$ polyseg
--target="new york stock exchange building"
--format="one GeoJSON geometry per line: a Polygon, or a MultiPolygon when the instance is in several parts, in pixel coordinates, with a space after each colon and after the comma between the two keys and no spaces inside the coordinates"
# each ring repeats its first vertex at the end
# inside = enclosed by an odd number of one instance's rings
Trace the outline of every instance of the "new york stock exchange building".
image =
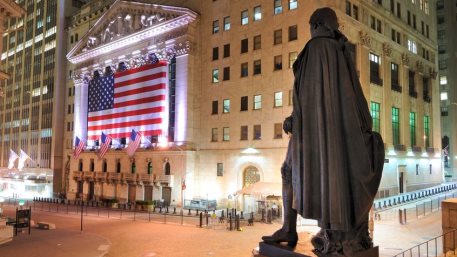
{"type": "MultiPolygon", "coordinates": [[[[99,1],[87,3],[74,18],[68,30],[69,39],[67,58],[69,62],[66,100],[64,171],[62,186],[68,199],[80,198],[85,200],[116,199],[120,201],[159,200],[175,206],[187,205],[192,200],[216,200],[219,207],[237,207],[249,212],[257,209],[260,195],[278,197],[281,193],[281,166],[285,156],[289,137],[282,130],[282,121],[291,114],[293,77],[291,66],[309,39],[309,17],[314,10],[322,5],[322,1],[274,1],[275,4],[254,5],[249,1],[180,1],[176,0],[138,1],[99,1]],[[261,184],[261,188],[250,191],[252,184],[261,184]]],[[[380,189],[383,197],[439,184],[443,181],[439,151],[439,101],[424,101],[390,89],[390,62],[401,63],[401,82],[405,87],[410,73],[410,81],[434,85],[426,88],[432,96],[439,95],[434,77],[423,71],[432,70],[433,63],[408,50],[406,46],[394,44],[389,36],[371,30],[368,19],[349,16],[340,1],[323,1],[336,10],[343,31],[353,44],[354,58],[364,92],[369,104],[382,103],[376,117],[381,120],[379,130],[386,143],[386,161],[380,189]],[[429,122],[425,125],[419,124],[417,140],[410,142],[408,112],[414,112],[429,122]],[[393,142],[391,115],[392,106],[404,112],[402,122],[397,124],[402,136],[393,142]],[[370,70],[372,66],[377,67],[379,76],[385,78],[385,87],[371,83],[370,70]],[[411,58],[410,63],[402,61],[403,55],[411,58]],[[418,63],[417,73],[407,71],[415,69],[414,63],[418,63]],[[403,146],[400,150],[394,147],[397,143],[403,146]]],[[[360,1],[363,11],[383,15],[373,4],[360,1]]],[[[419,37],[423,45],[429,49],[428,41],[419,37]]],[[[406,28],[404,34],[410,36],[406,28]]]]}
{"type": "MultiPolygon", "coordinates": [[[[201,95],[202,87],[208,85],[218,87],[218,83],[214,83],[214,77],[202,78],[202,54],[211,53],[209,49],[202,49],[199,33],[201,20],[197,13],[187,8],[139,3],[132,1],[116,1],[108,8],[101,9],[92,26],[78,38],[76,32],[69,31],[74,42],[67,55],[70,65],[71,79],[67,84],[69,91],[67,103],[72,106],[67,117],[65,176],[63,183],[68,199],[100,200],[105,199],[116,199],[120,202],[133,202],[137,200],[159,200],[175,206],[189,205],[191,200],[217,200],[219,206],[236,207],[235,200],[241,202],[236,193],[247,185],[263,179],[263,169],[275,169],[276,183],[280,183],[280,160],[275,166],[264,162],[264,157],[246,141],[240,146],[230,140],[229,124],[220,129],[219,136],[208,119],[214,119],[214,102],[201,95]],[[141,135],[139,146],[133,154],[128,154],[127,149],[133,142],[132,131],[141,135]],[[100,155],[108,137],[110,141],[105,154],[100,155]],[[78,145],[84,143],[79,153],[78,145]]],[[[288,139],[284,138],[273,150],[269,154],[271,159],[283,159],[288,139]]],[[[221,100],[222,114],[229,117],[226,101],[221,100]]],[[[256,208],[255,198],[246,196],[250,209],[256,208]]],[[[228,117],[222,117],[224,125],[229,123],[228,117]]],[[[232,129],[232,141],[238,132],[232,129]]],[[[84,27],[83,21],[78,27],[84,27]]],[[[277,120],[282,121],[283,115],[277,120]]]]}

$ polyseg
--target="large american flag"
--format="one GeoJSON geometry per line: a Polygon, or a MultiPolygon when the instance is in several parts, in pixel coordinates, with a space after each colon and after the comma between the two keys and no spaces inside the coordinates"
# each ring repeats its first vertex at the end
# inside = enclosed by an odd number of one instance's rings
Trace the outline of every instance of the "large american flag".
{"type": "Polygon", "coordinates": [[[148,136],[159,135],[166,136],[168,128],[167,108],[168,82],[167,76],[168,66],[166,61],[161,61],[156,63],[147,65],[95,79],[91,80],[89,84],[88,115],[88,140],[94,140],[98,139],[99,135],[103,132],[113,138],[126,138],[130,136],[130,132],[135,128],[144,136],[148,136]]]}
{"type": "Polygon", "coordinates": [[[76,137],[75,144],[75,148],[73,154],[73,158],[76,159],[78,158],[80,154],[83,150],[85,145],[84,141],[79,139],[80,138],[76,137]]]}
{"type": "Polygon", "coordinates": [[[107,135],[102,132],[101,137],[101,143],[99,155],[99,158],[102,159],[108,150],[110,146],[112,139],[111,137],[107,135]]]}
{"type": "Polygon", "coordinates": [[[126,149],[126,151],[129,156],[133,156],[140,144],[142,135],[138,132],[133,129],[133,130],[131,131],[130,140],[126,149]]]}

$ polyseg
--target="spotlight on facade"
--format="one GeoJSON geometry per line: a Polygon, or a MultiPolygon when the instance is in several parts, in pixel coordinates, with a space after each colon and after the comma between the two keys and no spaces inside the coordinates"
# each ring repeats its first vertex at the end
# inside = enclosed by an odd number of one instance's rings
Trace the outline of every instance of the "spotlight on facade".
{"type": "Polygon", "coordinates": [[[242,154],[259,154],[259,151],[258,150],[251,147],[247,148],[241,151],[242,154]]]}

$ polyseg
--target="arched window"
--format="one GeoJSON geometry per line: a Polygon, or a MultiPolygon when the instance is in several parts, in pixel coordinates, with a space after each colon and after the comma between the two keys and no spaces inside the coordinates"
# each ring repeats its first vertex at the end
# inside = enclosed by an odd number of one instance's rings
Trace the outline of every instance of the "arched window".
{"type": "Polygon", "coordinates": [[[257,168],[253,166],[250,166],[246,168],[243,173],[243,187],[245,187],[251,184],[253,184],[259,181],[260,181],[260,174],[257,168]]]}
{"type": "Polygon", "coordinates": [[[79,161],[78,168],[78,170],[81,171],[83,170],[83,162],[81,158],[79,161]]]}
{"type": "Polygon", "coordinates": [[[131,172],[133,175],[136,171],[136,165],[134,160],[131,165],[131,172]]]}
{"type": "Polygon", "coordinates": [[[147,170],[147,174],[152,174],[152,162],[150,161],[149,160],[147,170]]]}
{"type": "Polygon", "coordinates": [[[121,163],[119,159],[117,159],[116,168],[116,172],[119,173],[121,172],[121,163]]]}
{"type": "Polygon", "coordinates": [[[90,171],[93,172],[95,167],[94,160],[95,159],[90,159],[90,171]]]}
{"type": "Polygon", "coordinates": [[[103,172],[107,172],[107,162],[104,158],[102,166],[102,170],[103,172]]]}

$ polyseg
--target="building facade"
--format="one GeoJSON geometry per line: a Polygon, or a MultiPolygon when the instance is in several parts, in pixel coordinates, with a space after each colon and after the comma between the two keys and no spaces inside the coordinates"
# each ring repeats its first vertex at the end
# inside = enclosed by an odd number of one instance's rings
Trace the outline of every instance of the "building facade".
{"type": "Polygon", "coordinates": [[[456,156],[457,150],[457,137],[454,135],[457,127],[456,119],[457,111],[457,92],[455,86],[457,83],[457,75],[454,71],[453,67],[457,64],[457,48],[454,43],[457,39],[457,34],[454,29],[457,24],[456,16],[457,10],[457,2],[453,1],[448,1],[438,0],[436,4],[437,16],[437,35],[439,60],[439,80],[441,96],[441,107],[442,141],[444,169],[446,172],[447,179],[455,179],[457,176],[457,160],[456,156]]]}
{"type": "Polygon", "coordinates": [[[74,23],[69,33],[81,35],[67,56],[73,78],[67,82],[67,105],[76,111],[66,116],[65,151],[67,162],[66,190],[68,198],[116,198],[126,200],[162,200],[179,205],[191,199],[217,199],[219,205],[226,206],[234,204],[248,211],[256,208],[256,198],[238,193],[241,189],[256,182],[281,182],[280,168],[284,159],[289,138],[282,130],[282,122],[292,111],[291,92],[293,83],[292,64],[310,37],[308,19],[316,8],[327,6],[334,8],[338,15],[341,29],[352,44],[351,48],[363,88],[373,116],[374,130],[380,132],[386,144],[386,159],[379,197],[402,193],[438,184],[443,180],[440,156],[439,93],[436,74],[435,10],[429,1],[304,1],[297,0],[257,1],[215,0],[210,2],[196,1],[122,1],[116,1],[100,12],[86,11],[86,23],[91,22],[93,26],[74,23]],[[146,137],[132,159],[123,150],[129,139],[115,138],[119,143],[113,144],[103,160],[97,158],[99,143],[93,138],[87,141],[88,146],[76,160],[71,158],[76,137],[87,138],[87,96],[91,81],[107,70],[117,70],[120,63],[132,69],[151,62],[152,53],[168,64],[168,133],[166,142],[155,136],[146,137]]]}
{"type": "MultiPolygon", "coordinates": [[[[52,189],[53,176],[57,178],[57,182],[61,182],[62,172],[62,158],[63,148],[60,142],[63,137],[64,97],[64,75],[66,71],[65,45],[56,43],[66,41],[65,24],[65,17],[73,8],[71,1],[49,0],[36,1],[28,0],[19,0],[15,1],[25,12],[23,17],[4,19],[2,23],[5,29],[2,39],[3,48],[1,56],[1,66],[9,75],[5,81],[0,81],[3,94],[0,100],[0,142],[0,165],[5,173],[13,174],[15,178],[31,184],[30,188],[37,184],[36,190],[30,193],[29,197],[35,194],[49,196],[53,192],[59,192],[61,184],[55,183],[52,189]],[[7,169],[11,150],[19,154],[21,150],[30,157],[26,163],[24,169],[19,172],[16,168],[7,169]]],[[[24,191],[26,187],[22,186],[16,191],[24,191]]]]}

